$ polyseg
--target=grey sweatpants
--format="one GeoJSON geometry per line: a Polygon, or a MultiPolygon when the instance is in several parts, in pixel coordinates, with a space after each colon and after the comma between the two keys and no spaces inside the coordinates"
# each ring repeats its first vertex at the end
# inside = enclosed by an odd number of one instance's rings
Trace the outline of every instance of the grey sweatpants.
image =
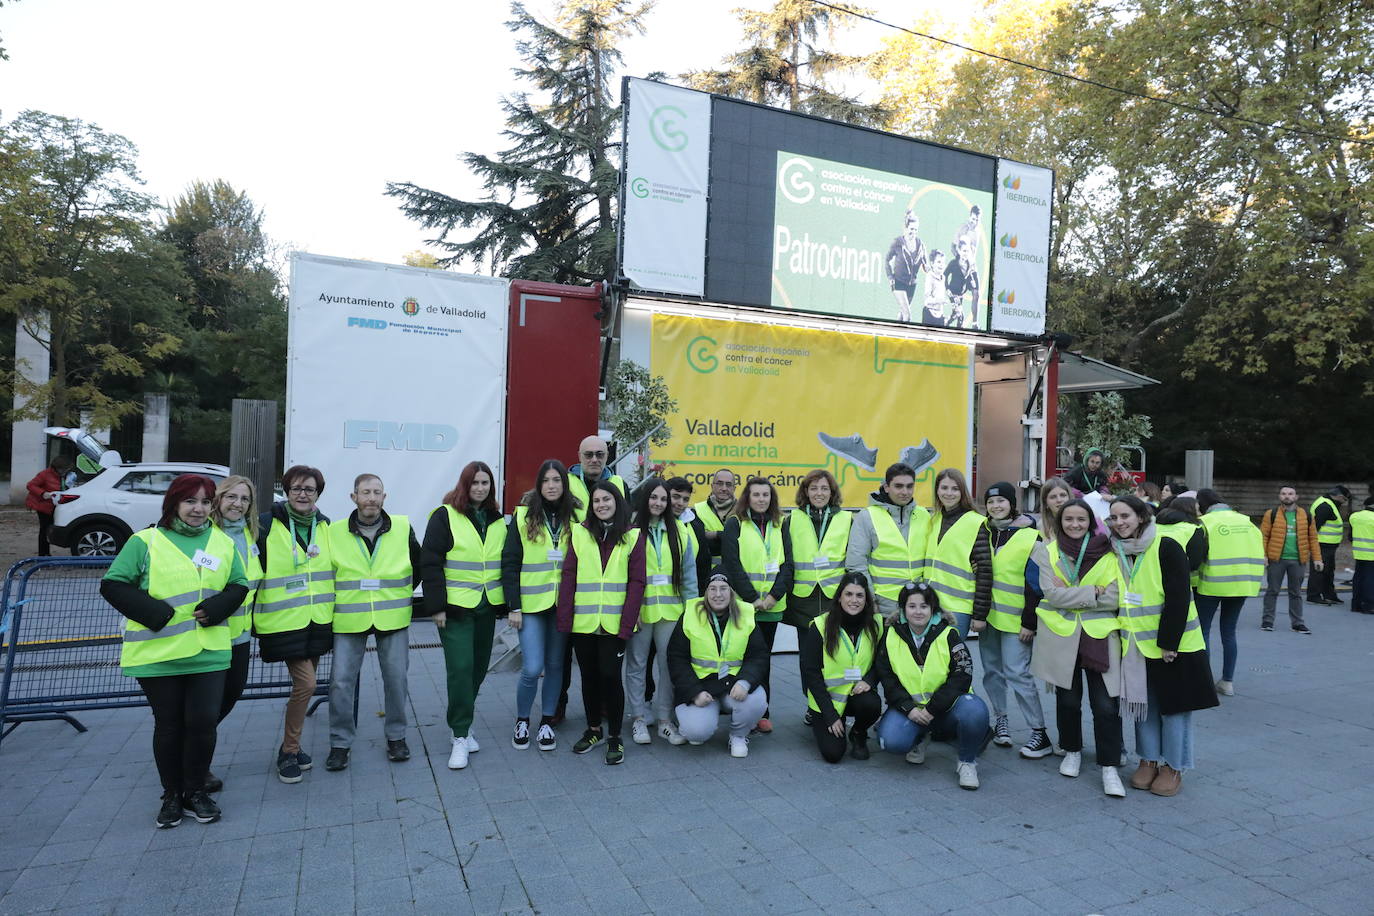
{"type": "Polygon", "coordinates": [[[678,622],[661,620],[649,625],[641,625],[628,642],[623,673],[626,696],[632,718],[643,718],[648,723],[669,721],[672,710],[672,686],[667,667],[668,644],[678,622]],[[647,663],[651,644],[656,645],[655,695],[653,701],[653,716],[649,715],[649,707],[645,700],[647,663]]]}
{"type": "Polygon", "coordinates": [[[688,741],[702,743],[710,739],[717,730],[722,711],[731,713],[730,737],[746,737],[767,709],[767,696],[762,687],[755,687],[742,702],[737,703],[727,694],[704,707],[699,707],[692,704],[679,704],[676,708],[679,731],[688,741]]]}

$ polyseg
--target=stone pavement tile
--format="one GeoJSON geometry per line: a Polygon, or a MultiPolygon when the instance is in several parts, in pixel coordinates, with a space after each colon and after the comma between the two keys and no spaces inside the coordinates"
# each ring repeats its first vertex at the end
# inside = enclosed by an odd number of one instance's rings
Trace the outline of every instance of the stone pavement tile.
{"type": "Polygon", "coordinates": [[[585,872],[602,873],[619,872],[619,866],[615,859],[604,846],[598,843],[567,844],[555,843],[554,848],[569,873],[585,872]]]}
{"type": "Polygon", "coordinates": [[[50,842],[41,847],[27,865],[36,866],[76,862],[83,862],[90,857],[100,839],[82,839],[62,842],[50,842]]]}
{"type": "MultiPolygon", "coordinates": [[[[584,889],[584,897],[594,912],[608,916],[623,916],[653,912],[635,890],[627,885],[622,888],[607,888],[591,894],[584,889]]],[[[684,902],[684,908],[679,912],[688,913],[697,912],[695,898],[684,902]]]]}
{"type": "Polygon", "coordinates": [[[252,874],[251,884],[253,895],[268,899],[282,897],[294,900],[301,883],[301,877],[299,871],[282,871],[261,873],[255,870],[252,874]]]}
{"type": "Polygon", "coordinates": [[[648,872],[636,869],[628,875],[615,867],[608,869],[569,869],[568,873],[584,896],[590,899],[610,890],[633,892],[633,884],[630,880],[631,876],[637,877],[648,872]]]}
{"type": "Polygon", "coordinates": [[[337,916],[341,913],[352,913],[356,906],[352,887],[329,886],[322,885],[318,887],[312,885],[303,889],[297,898],[296,916],[337,916]]]}
{"type": "Polygon", "coordinates": [[[479,914],[522,914],[534,912],[524,888],[518,883],[510,884],[493,884],[471,885],[469,892],[469,901],[474,911],[479,914]]]}
{"type": "Polygon", "coordinates": [[[541,914],[547,912],[580,913],[593,913],[595,900],[584,897],[583,892],[568,874],[523,880],[523,885],[533,907],[541,914]]]}
{"type": "Polygon", "coordinates": [[[255,895],[248,899],[249,895],[242,895],[236,912],[245,916],[294,916],[296,908],[296,903],[294,895],[290,897],[279,897],[264,899],[255,895]]]}
{"type": "Polygon", "coordinates": [[[751,907],[749,897],[738,883],[721,873],[711,880],[695,880],[690,883],[678,878],[662,879],[639,884],[635,889],[649,912],[719,913],[724,912],[749,912],[751,907]]]}
{"type": "Polygon", "coordinates": [[[182,875],[184,884],[178,897],[177,910],[181,912],[194,912],[207,911],[232,913],[237,907],[241,896],[242,886],[240,881],[223,881],[202,883],[186,875],[182,875]]]}
{"type": "Polygon", "coordinates": [[[1178,888],[1177,892],[1213,913],[1228,913],[1243,912],[1252,907],[1272,899],[1269,889],[1261,884],[1237,875],[1231,875],[1178,888]]]}
{"type": "MultiPolygon", "coordinates": [[[[1091,905],[1094,910],[1104,912],[1118,906],[1138,900],[1160,889],[1157,883],[1128,868],[1124,860],[1121,867],[1090,877],[1066,883],[1060,882],[1059,886],[1091,905]]],[[[1148,868],[1148,862],[1136,860],[1140,868],[1148,868]]]]}
{"type": "Polygon", "coordinates": [[[355,906],[359,909],[392,906],[408,906],[413,897],[412,885],[408,876],[403,875],[379,880],[357,880],[354,887],[355,906]]]}
{"type": "Polygon", "coordinates": [[[552,844],[545,843],[538,845],[532,845],[516,850],[512,849],[512,858],[521,880],[527,883],[532,880],[556,877],[569,876],[569,868],[552,844]]]}
{"type": "Polygon", "coordinates": [[[1329,850],[1324,852],[1306,853],[1291,857],[1280,862],[1255,865],[1246,872],[1254,881],[1280,894],[1297,899],[1304,899],[1315,889],[1362,877],[1367,881],[1374,872],[1369,859],[1363,856],[1356,856],[1348,850],[1329,850]]]}
{"type": "Polygon", "coordinates": [[[519,885],[520,879],[514,863],[508,860],[504,862],[475,867],[464,867],[463,874],[470,889],[481,887],[509,885],[519,885]]]}
{"type": "Polygon", "coordinates": [[[1284,842],[1270,835],[1253,836],[1212,845],[1207,852],[1216,859],[1232,863],[1242,869],[1257,868],[1280,862],[1306,851],[1284,842]]]}

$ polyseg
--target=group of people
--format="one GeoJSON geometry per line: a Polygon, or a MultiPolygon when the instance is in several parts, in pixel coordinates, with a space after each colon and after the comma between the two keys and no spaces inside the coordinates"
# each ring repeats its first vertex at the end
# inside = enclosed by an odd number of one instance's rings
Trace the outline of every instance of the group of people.
{"type": "Polygon", "coordinates": [[[586,726],[571,748],[580,755],[603,745],[607,765],[625,761],[624,720],[635,743],[705,744],[728,713],[728,751],[745,758],[751,736],[771,732],[771,650],[779,624],[797,627],[805,721],[824,760],[868,759],[871,731],[880,749],[923,764],[929,738],[955,742],[958,785],[978,788],[977,761],[989,742],[1012,747],[1007,689],[1031,731],[1019,754],[1031,760],[1062,753],[1061,774],[1078,776],[1084,747],[1080,716],[1086,684],[1104,792],[1122,797],[1123,722],[1132,722],[1140,763],[1130,785],[1173,796],[1193,763],[1192,712],[1218,704],[1203,636],[1219,606],[1225,642],[1230,602],[1257,593],[1262,571],[1252,564],[1250,540],[1227,535],[1250,523],[1209,491],[1167,499],[1160,514],[1136,495],[1112,499],[1106,529],[1063,479],[1044,484],[1040,517],[1018,512],[1016,488],[1006,482],[987,487],[979,513],[960,470],[939,471],[929,511],[916,503],[914,468],[892,464],[863,511],[845,511],[836,478],[821,468],[805,476],[787,513],[772,482],[752,476],[737,498],[734,473],[722,468],[700,502],[686,478],[650,478],[632,492],[607,467],[607,443],[589,436],[572,467],[547,459],[509,519],[501,511],[490,466],[470,461],[419,532],[406,517],[385,512],[385,483],[370,473],[354,479],[348,519],[331,521],[316,506],[326,482],[318,468],[294,465],[281,478],[286,499],[259,514],[251,482],[182,474],[169,487],[158,524],[131,537],[102,581],[102,594],[127,620],[120,665],[144,690],[154,714],[154,755],[164,792],[156,824],[174,827],[186,813],[205,823],[221,816],[211,795],[223,785],[210,771],[218,726],[244,691],[252,637],[264,662],[284,662],[293,682],[275,762],[279,780],[296,784],[313,765],[300,740],[320,656],[332,650],[327,771],[346,769],[355,737],[356,684],[368,637],[375,639],[384,692],[386,755],[396,763],[406,761],[408,632],[416,588],[437,627],[445,658],[451,769],[464,769],[480,747],[471,726],[500,615],[517,631],[522,655],[511,741],[515,749],[555,750],[566,711],[572,657],[578,661],[586,726]],[[1055,688],[1058,747],[1050,739],[1036,679],[1055,688]],[[970,638],[979,640],[985,699],[975,693],[970,638]]]}
{"type": "Polygon", "coordinates": [[[891,242],[884,263],[885,272],[897,309],[897,321],[912,322],[914,309],[919,309],[919,323],[929,326],[962,328],[977,327],[980,283],[976,259],[980,237],[981,207],[973,205],[966,221],[958,227],[947,251],[928,248],[919,236],[920,226],[919,218],[914,208],[905,210],[902,233],[891,242]]]}

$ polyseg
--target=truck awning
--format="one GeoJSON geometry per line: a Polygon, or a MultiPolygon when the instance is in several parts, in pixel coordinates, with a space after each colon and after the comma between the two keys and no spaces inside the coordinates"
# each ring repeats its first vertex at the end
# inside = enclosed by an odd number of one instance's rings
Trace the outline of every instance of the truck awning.
{"type": "Polygon", "coordinates": [[[1158,384],[1157,380],[1082,354],[1060,350],[1060,363],[1058,369],[1058,391],[1062,393],[1073,393],[1133,389],[1158,384]]]}

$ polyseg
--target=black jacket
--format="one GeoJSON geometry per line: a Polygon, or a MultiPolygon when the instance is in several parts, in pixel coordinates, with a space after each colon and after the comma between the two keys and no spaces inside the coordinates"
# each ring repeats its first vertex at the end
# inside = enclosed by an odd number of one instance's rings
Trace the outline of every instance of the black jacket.
{"type": "MultiPolygon", "coordinates": [[[[421,558],[417,567],[420,573],[425,613],[429,614],[446,613],[451,619],[462,620],[469,610],[448,603],[445,565],[447,554],[453,549],[453,539],[448,512],[441,507],[430,515],[425,531],[421,549],[421,558]]],[[[479,538],[485,539],[487,531],[492,525],[505,525],[505,520],[499,515],[484,523],[470,510],[466,515],[476,528],[479,538]]],[[[484,593],[476,610],[492,606],[488,604],[484,593]]],[[[505,604],[494,608],[498,614],[504,615],[506,611],[505,604]]],[[[507,543],[514,532],[507,531],[507,543]]],[[[502,563],[504,569],[504,545],[502,563]]]]}
{"type": "MultiPolygon", "coordinates": [[[[507,612],[521,611],[520,584],[520,575],[524,557],[524,550],[516,515],[512,515],[507,523],[508,531],[501,558],[501,578],[507,612]]],[[[558,531],[558,539],[560,547],[565,553],[571,550],[571,532],[558,531]]]]}
{"type": "MultiPolygon", "coordinates": [[[[668,668],[677,704],[690,704],[700,692],[705,691],[717,699],[725,695],[738,679],[746,682],[751,690],[759,685],[766,672],[769,658],[760,627],[756,625],[750,632],[739,674],[721,678],[715,674],[699,679],[691,663],[690,639],[685,635],[681,618],[675,627],[668,646],[668,668]]],[[[682,616],[699,613],[696,607],[689,607],[682,616]]]]}
{"type": "MultiPolygon", "coordinates": [[[[275,662],[301,658],[316,658],[330,651],[333,641],[332,624],[321,624],[312,620],[303,628],[286,632],[267,634],[257,634],[260,656],[263,662],[275,662]]],[[[290,524],[285,503],[275,503],[269,511],[263,513],[260,518],[258,545],[260,559],[265,573],[268,568],[268,536],[273,523],[290,524]]],[[[307,546],[308,530],[297,532],[297,541],[303,547],[307,546]]],[[[329,518],[317,510],[319,520],[328,523],[329,518]]]]}
{"type": "MultiPolygon", "coordinates": [[[[1167,715],[1210,708],[1219,705],[1207,652],[1200,650],[1179,654],[1173,662],[1166,663],[1161,659],[1146,659],[1147,678],[1160,703],[1161,712],[1167,715]]],[[[1163,538],[1159,550],[1159,560],[1165,595],[1160,621],[1157,643],[1161,650],[1176,651],[1182,638],[1193,598],[1190,581],[1189,559],[1185,550],[1172,539],[1163,538]]]]}
{"type": "MultiPolygon", "coordinates": [[[[925,707],[931,715],[938,717],[950,709],[959,696],[969,692],[972,685],[973,665],[971,656],[966,645],[955,630],[943,619],[939,619],[919,648],[915,648],[914,639],[907,624],[895,623],[889,627],[906,645],[906,650],[912,652],[917,664],[924,665],[930,647],[936,638],[951,639],[949,672],[945,683],[937,689],[925,707]],[[949,637],[943,635],[946,630],[952,631],[949,637]]],[[[886,631],[875,660],[887,706],[896,709],[904,715],[909,714],[916,705],[909,693],[893,671],[887,651],[887,638],[886,631]]]]}
{"type": "MultiPolygon", "coordinates": [[[[975,593],[972,620],[986,620],[992,606],[992,562],[995,550],[999,549],[1017,533],[1024,529],[1019,527],[995,528],[985,522],[977,536],[970,560],[975,563],[975,593]],[[986,565],[987,576],[982,575],[979,565],[986,565]]],[[[1036,630],[1036,609],[1042,597],[1037,589],[1032,586],[1033,578],[1028,575],[1024,577],[1023,595],[1024,601],[1021,617],[1021,626],[1032,631],[1036,630]]],[[[1028,557],[1027,572],[1034,567],[1028,557]]]]}
{"type": "MultiPolygon", "coordinates": [[[[809,625],[799,629],[799,665],[803,689],[814,697],[824,723],[828,727],[839,719],[828,692],[823,675],[824,645],[823,632],[815,626],[809,625]]],[[[862,679],[875,690],[881,681],[875,651],[875,662],[862,679]]],[[[868,639],[871,634],[864,632],[861,638],[868,639]]],[[[881,639],[881,627],[877,638],[881,639]]]]}
{"type": "MultiPolygon", "coordinates": [[[[741,600],[751,604],[761,597],[744,571],[739,557],[740,519],[733,515],[726,520],[724,529],[720,537],[722,566],[732,588],[741,600]]],[[[782,539],[784,557],[769,593],[776,600],[782,601],[791,590],[794,574],[792,550],[790,538],[782,537],[780,524],[779,535],[782,539]]]]}

